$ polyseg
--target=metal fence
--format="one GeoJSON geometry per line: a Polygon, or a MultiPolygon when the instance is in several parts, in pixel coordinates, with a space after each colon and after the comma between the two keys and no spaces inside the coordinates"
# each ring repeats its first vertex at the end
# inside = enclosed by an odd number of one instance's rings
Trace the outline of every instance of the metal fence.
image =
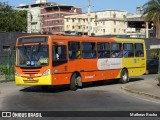
{"type": "Polygon", "coordinates": [[[18,37],[23,36],[30,35],[26,33],[6,32],[0,32],[0,82],[2,82],[14,80],[14,71],[15,55],[15,46],[16,40],[18,37]]]}
{"type": "Polygon", "coordinates": [[[15,56],[10,54],[7,55],[9,56],[0,56],[0,82],[11,81],[15,80],[14,79],[14,70],[15,56]]]}

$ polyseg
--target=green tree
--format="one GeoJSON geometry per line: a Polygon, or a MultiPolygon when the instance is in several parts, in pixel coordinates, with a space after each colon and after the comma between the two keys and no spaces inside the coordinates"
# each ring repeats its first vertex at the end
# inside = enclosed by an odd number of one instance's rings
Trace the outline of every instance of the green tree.
{"type": "Polygon", "coordinates": [[[6,3],[4,3],[0,2],[0,31],[3,32],[26,32],[27,30],[27,11],[21,10],[20,11],[18,10],[13,9],[13,8],[6,3]]]}
{"type": "Polygon", "coordinates": [[[145,21],[149,22],[153,22],[155,29],[156,27],[156,32],[157,38],[160,38],[160,0],[150,0],[145,4],[143,5],[144,9],[145,21]]]}

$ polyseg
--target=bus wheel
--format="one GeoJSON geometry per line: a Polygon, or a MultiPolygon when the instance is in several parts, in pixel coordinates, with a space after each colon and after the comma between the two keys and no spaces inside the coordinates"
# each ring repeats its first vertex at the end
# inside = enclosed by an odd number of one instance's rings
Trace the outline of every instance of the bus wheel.
{"type": "Polygon", "coordinates": [[[41,86],[42,91],[48,91],[49,87],[50,86],[45,85],[43,86],[41,86]]]}
{"type": "Polygon", "coordinates": [[[123,84],[128,82],[129,81],[129,77],[127,69],[123,69],[121,72],[121,76],[119,82],[123,84]]]}
{"type": "Polygon", "coordinates": [[[77,90],[78,86],[81,87],[82,85],[82,81],[80,75],[79,75],[75,73],[75,74],[72,75],[70,83],[70,89],[74,91],[77,90]]]}

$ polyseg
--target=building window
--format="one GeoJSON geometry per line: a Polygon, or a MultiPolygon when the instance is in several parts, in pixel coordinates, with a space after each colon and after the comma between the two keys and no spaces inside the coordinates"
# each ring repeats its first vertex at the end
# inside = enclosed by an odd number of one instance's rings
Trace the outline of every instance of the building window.
{"type": "Polygon", "coordinates": [[[10,46],[3,46],[3,50],[6,51],[8,51],[10,48],[10,46]]]}
{"type": "Polygon", "coordinates": [[[67,17],[66,22],[68,22],[69,21],[67,17]]]}
{"type": "Polygon", "coordinates": [[[116,14],[114,12],[113,17],[114,18],[116,18],[116,14]]]}
{"type": "Polygon", "coordinates": [[[116,33],[116,28],[114,28],[114,33],[116,33]]]}

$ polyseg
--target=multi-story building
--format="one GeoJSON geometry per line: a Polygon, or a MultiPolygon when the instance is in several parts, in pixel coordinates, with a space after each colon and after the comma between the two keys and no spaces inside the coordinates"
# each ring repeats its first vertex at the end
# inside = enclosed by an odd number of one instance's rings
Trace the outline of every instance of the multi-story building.
{"type": "Polygon", "coordinates": [[[55,33],[64,33],[64,16],[68,15],[79,14],[82,12],[81,8],[79,7],[72,6],[60,4],[52,2],[46,2],[46,0],[36,0],[35,2],[37,3],[28,5],[22,4],[17,7],[17,9],[22,10],[26,10],[28,11],[27,16],[27,32],[30,33],[40,33],[44,32],[55,33]]]}
{"type": "Polygon", "coordinates": [[[110,35],[115,36],[124,35],[126,34],[127,24],[126,18],[127,14],[127,11],[111,10],[106,10],[108,11],[104,11],[96,12],[95,21],[95,35],[100,36],[107,36],[105,35],[109,36],[110,35]]]}
{"type": "Polygon", "coordinates": [[[71,15],[79,14],[83,12],[82,11],[80,7],[78,7],[66,5],[59,4],[55,3],[50,3],[52,4],[47,4],[41,8],[42,22],[43,20],[42,25],[42,29],[44,32],[55,33],[64,33],[64,16],[71,15]]]}
{"type": "MultiPolygon", "coordinates": [[[[91,35],[101,36],[120,35],[124,35],[126,34],[127,24],[126,18],[127,14],[127,11],[109,10],[105,10],[107,11],[102,11],[94,12],[90,13],[91,19],[91,24],[90,22],[91,28],[91,35]]],[[[67,16],[65,18],[65,32],[68,33],[72,33],[87,34],[88,28],[88,13],[84,14],[80,14],[67,16]]]]}
{"type": "MultiPolygon", "coordinates": [[[[88,33],[88,15],[86,14],[79,14],[75,15],[65,16],[65,20],[64,21],[65,24],[64,29],[66,34],[74,34],[87,35],[88,33]]],[[[95,25],[95,13],[91,13],[90,15],[91,23],[90,22],[91,28],[91,34],[95,33],[94,32],[94,29],[93,29],[95,25]]]]}
{"type": "Polygon", "coordinates": [[[42,26],[41,11],[41,7],[49,3],[46,3],[46,0],[35,0],[35,4],[25,5],[27,4],[21,4],[16,8],[19,10],[26,10],[27,12],[27,33],[38,33],[42,32],[42,26]]]}

